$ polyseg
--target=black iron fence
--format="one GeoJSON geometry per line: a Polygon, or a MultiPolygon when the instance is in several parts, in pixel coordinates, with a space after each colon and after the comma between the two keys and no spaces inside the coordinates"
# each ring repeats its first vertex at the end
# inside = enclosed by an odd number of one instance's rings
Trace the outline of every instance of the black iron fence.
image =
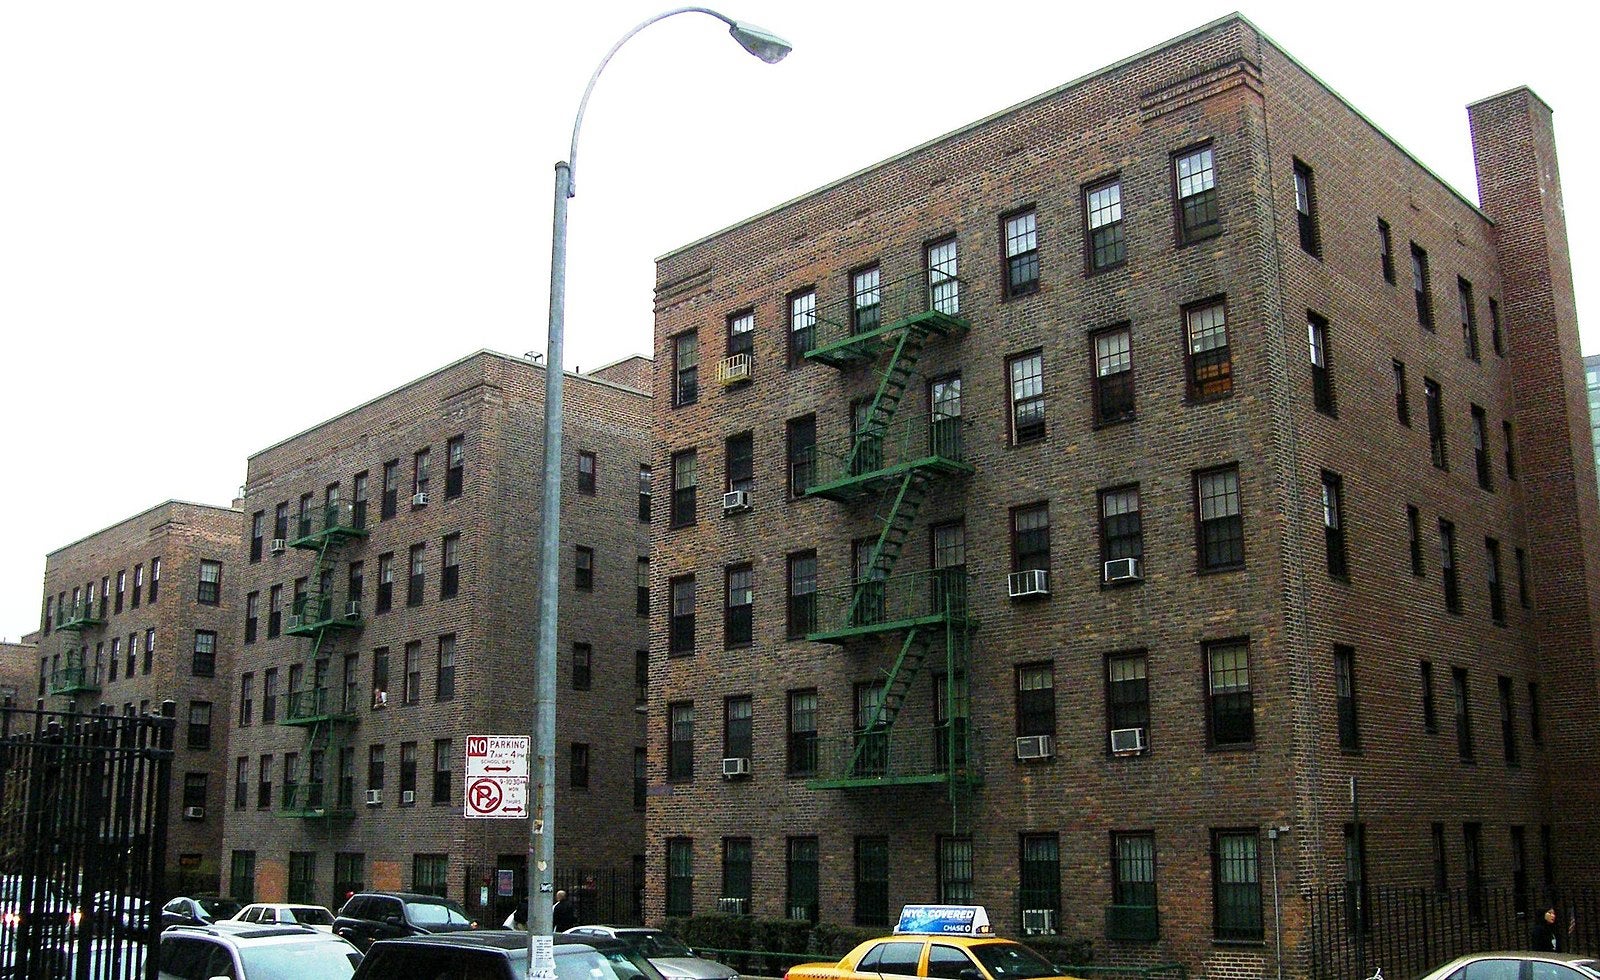
{"type": "Polygon", "coordinates": [[[1388,980],[1409,980],[1457,956],[1483,951],[1527,949],[1533,925],[1544,909],[1554,905],[1567,950],[1600,952],[1600,889],[1582,888],[1564,890],[1544,900],[1505,886],[1444,891],[1423,887],[1369,887],[1363,892],[1359,916],[1354,895],[1347,887],[1337,886],[1310,895],[1310,965],[1312,980],[1364,980],[1379,966],[1388,980]]]}
{"type": "MultiPolygon", "coordinates": [[[[641,868],[595,868],[573,867],[557,869],[552,876],[553,890],[564,891],[574,904],[578,924],[643,925],[642,903],[644,882],[641,868]]],[[[467,909],[484,924],[499,926],[510,914],[526,909],[527,889],[525,872],[526,860],[521,855],[502,857],[496,868],[466,867],[467,909]],[[500,880],[502,872],[508,873],[510,895],[501,895],[500,880]],[[482,894],[476,884],[487,890],[487,903],[479,902],[482,894]]]]}
{"type": "Polygon", "coordinates": [[[0,902],[5,916],[0,931],[0,976],[38,978],[68,976],[83,980],[156,977],[154,950],[159,930],[159,900],[166,894],[163,882],[175,707],[169,700],[158,715],[114,715],[108,705],[88,714],[17,708],[8,703],[0,708],[0,902]]]}

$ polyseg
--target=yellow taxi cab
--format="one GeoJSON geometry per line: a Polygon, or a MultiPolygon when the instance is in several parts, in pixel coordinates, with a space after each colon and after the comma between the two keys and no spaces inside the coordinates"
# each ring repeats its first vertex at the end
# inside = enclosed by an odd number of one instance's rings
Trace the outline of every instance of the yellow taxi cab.
{"type": "Polygon", "coordinates": [[[807,963],[790,968],[784,980],[877,980],[888,977],[945,980],[1048,980],[1067,977],[1058,967],[1024,944],[995,936],[983,906],[905,905],[893,935],[861,943],[837,963],[807,963]]]}

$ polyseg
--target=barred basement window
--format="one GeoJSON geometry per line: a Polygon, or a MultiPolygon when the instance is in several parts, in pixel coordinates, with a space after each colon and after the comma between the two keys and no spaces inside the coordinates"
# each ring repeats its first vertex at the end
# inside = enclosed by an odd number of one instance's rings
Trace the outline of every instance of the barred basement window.
{"type": "Polygon", "coordinates": [[[889,873],[888,838],[881,836],[858,836],[855,841],[854,875],[855,885],[854,924],[858,926],[888,927],[889,922],[888,877],[889,873]]]}
{"type": "Polygon", "coordinates": [[[749,915],[752,889],[752,842],[750,837],[723,837],[721,898],[735,903],[739,914],[749,915]]]}
{"type": "Polygon", "coordinates": [[[1061,903],[1060,898],[1060,852],[1058,835],[1054,833],[1027,833],[1019,835],[1019,911],[1046,909],[1052,913],[1052,920],[1059,921],[1061,903]]]}
{"type": "Polygon", "coordinates": [[[1258,830],[1213,830],[1212,835],[1214,937],[1220,940],[1260,940],[1263,935],[1262,909],[1258,855],[1258,830]]]}
{"type": "Polygon", "coordinates": [[[938,853],[937,899],[942,904],[971,904],[973,893],[973,850],[971,838],[965,835],[957,836],[939,835],[937,842],[938,853]]]}
{"type": "Polygon", "coordinates": [[[1157,902],[1154,835],[1150,832],[1113,832],[1111,836],[1112,862],[1112,898],[1114,913],[1108,921],[1108,938],[1124,940],[1152,941],[1158,938],[1157,902]]]}

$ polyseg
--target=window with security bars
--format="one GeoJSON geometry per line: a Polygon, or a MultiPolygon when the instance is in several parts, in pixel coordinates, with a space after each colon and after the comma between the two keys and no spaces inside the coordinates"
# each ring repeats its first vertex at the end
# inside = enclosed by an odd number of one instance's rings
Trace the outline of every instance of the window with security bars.
{"type": "Polygon", "coordinates": [[[1342,476],[1328,471],[1322,471],[1321,478],[1322,510],[1328,573],[1334,578],[1347,579],[1349,575],[1342,498],[1342,476]]]}
{"type": "Polygon", "coordinates": [[[674,528],[696,524],[697,464],[697,454],[694,449],[673,454],[671,458],[672,490],[672,506],[671,523],[674,528]]]}
{"type": "Polygon", "coordinates": [[[816,923],[819,917],[819,859],[817,838],[810,836],[788,837],[786,855],[786,915],[789,919],[816,923]]]}
{"type": "Polygon", "coordinates": [[[686,917],[693,914],[693,843],[690,837],[673,837],[665,841],[666,878],[665,899],[665,914],[670,917],[686,917]]]}
{"type": "Polygon", "coordinates": [[[252,904],[255,899],[255,878],[256,852],[252,850],[235,850],[231,852],[230,867],[230,885],[229,896],[241,904],[252,904]]]}
{"type": "Polygon", "coordinates": [[[1043,384],[1042,352],[1035,351],[1009,358],[1007,367],[1010,389],[1010,415],[1012,444],[1019,444],[1042,439],[1046,432],[1045,407],[1043,384]]]}
{"type": "Polygon", "coordinates": [[[816,553],[812,550],[789,555],[787,559],[787,574],[786,637],[790,639],[802,638],[807,634],[816,630],[816,604],[817,582],[816,553]]]}
{"type": "Polygon", "coordinates": [[[1368,886],[1367,863],[1367,829],[1364,823],[1346,822],[1343,826],[1344,885],[1346,900],[1346,920],[1352,933],[1363,934],[1370,930],[1372,915],[1372,904],[1368,886]]]}
{"type": "Polygon", "coordinates": [[[1014,508],[1011,514],[1012,538],[1012,571],[1048,570],[1050,566],[1050,533],[1049,510],[1047,502],[1014,508]]]}
{"type": "Polygon", "coordinates": [[[1087,266],[1090,272],[1111,268],[1121,264],[1125,258],[1124,228],[1119,179],[1114,178],[1088,187],[1084,192],[1084,206],[1087,228],[1087,266]]]}
{"type": "Polygon", "coordinates": [[[1472,730],[1467,669],[1457,667],[1452,669],[1452,691],[1459,759],[1465,762],[1471,762],[1475,756],[1472,730]]]}
{"type": "Polygon", "coordinates": [[[815,688],[788,692],[786,717],[786,772],[792,776],[809,776],[817,772],[818,754],[817,713],[818,697],[815,688]]]}
{"type": "Polygon", "coordinates": [[[1489,458],[1486,414],[1484,409],[1476,405],[1470,405],[1470,412],[1476,476],[1478,485],[1481,489],[1493,491],[1493,481],[1489,458]]]}
{"type": "Polygon", "coordinates": [[[1514,706],[1514,691],[1512,678],[1501,675],[1498,679],[1500,718],[1502,737],[1503,755],[1506,766],[1516,768],[1520,763],[1518,742],[1516,736],[1516,718],[1514,706]]]}
{"type": "Polygon", "coordinates": [[[695,709],[692,701],[673,702],[668,707],[668,757],[667,776],[669,780],[680,781],[692,780],[694,776],[694,737],[695,709]]]}
{"type": "Polygon", "coordinates": [[[1179,244],[1194,241],[1214,235],[1220,231],[1213,152],[1210,146],[1179,153],[1174,159],[1174,176],[1179,215],[1179,244]]]}
{"type": "Polygon", "coordinates": [[[1135,394],[1131,355],[1131,325],[1124,324],[1100,331],[1092,335],[1094,363],[1093,398],[1096,425],[1103,425],[1135,418],[1135,394]]]}
{"type": "Polygon", "coordinates": [[[1333,649],[1335,689],[1339,743],[1341,749],[1345,751],[1359,751],[1360,747],[1357,708],[1357,694],[1354,662],[1355,652],[1353,648],[1345,645],[1335,645],[1333,649]]]}
{"type": "Polygon", "coordinates": [[[1491,618],[1495,623],[1505,623],[1505,602],[1502,582],[1500,557],[1501,551],[1499,541],[1493,538],[1485,538],[1487,586],[1491,618]]]}
{"type": "Polygon", "coordinates": [[[1455,525],[1450,521],[1440,517],[1439,524],[1441,574],[1446,611],[1455,614],[1461,613],[1461,606],[1458,574],[1456,560],[1456,548],[1455,525]]]}
{"type": "Polygon", "coordinates": [[[746,310],[727,317],[727,356],[731,358],[743,355],[748,357],[753,354],[753,345],[755,322],[754,311],[746,310]]]}
{"type": "Polygon", "coordinates": [[[1059,921],[1061,908],[1060,893],[1060,852],[1058,835],[1054,833],[1019,834],[1019,911],[1049,910],[1053,921],[1059,921]]]}
{"type": "Polygon", "coordinates": [[[753,639],[753,568],[748,563],[725,568],[725,606],[724,641],[725,649],[749,645],[753,639]]]}
{"type": "Polygon", "coordinates": [[[1212,836],[1213,896],[1213,930],[1215,938],[1221,940],[1260,940],[1263,936],[1263,925],[1259,861],[1259,832],[1254,828],[1238,830],[1213,830],[1212,836]]]}
{"type": "Polygon", "coordinates": [[[698,348],[696,332],[690,331],[673,338],[673,358],[674,372],[673,403],[676,407],[696,403],[698,396],[698,348]]]}
{"type": "Polygon", "coordinates": [[[1004,243],[1006,264],[1005,294],[1008,298],[1035,292],[1039,289],[1040,271],[1036,211],[1029,210],[1002,219],[1002,235],[1004,243]]]}
{"type": "Polygon", "coordinates": [[[448,854],[415,854],[413,862],[413,876],[412,891],[422,894],[446,897],[448,890],[448,854]]]}
{"type": "Polygon", "coordinates": [[[1317,217],[1313,170],[1310,166],[1297,159],[1293,162],[1293,178],[1299,240],[1302,249],[1309,254],[1321,258],[1321,245],[1317,217]]]}
{"type": "Polygon", "coordinates": [[[1195,477],[1199,547],[1199,565],[1202,570],[1218,570],[1242,566],[1244,561],[1244,544],[1238,474],[1236,465],[1200,472],[1195,477]]]}
{"type": "Polygon", "coordinates": [[[882,301],[880,283],[880,267],[874,266],[856,271],[851,275],[852,317],[852,330],[856,333],[866,333],[876,329],[881,325],[882,301]]]}
{"type": "Polygon", "coordinates": [[[747,431],[728,437],[725,441],[725,467],[728,491],[749,491],[753,485],[753,434],[747,431]]]}
{"type": "Polygon", "coordinates": [[[721,899],[739,902],[739,914],[749,914],[752,891],[752,840],[748,837],[723,837],[721,899]]]}
{"type": "Polygon", "coordinates": [[[1142,559],[1142,521],[1139,488],[1135,485],[1101,491],[1099,497],[1102,562],[1129,558],[1142,559]]]}
{"type": "Polygon", "coordinates": [[[949,315],[955,315],[960,313],[960,285],[959,280],[957,242],[954,236],[928,246],[926,253],[926,263],[930,310],[949,315]]]}
{"type": "Polygon", "coordinates": [[[1157,901],[1154,834],[1150,832],[1127,831],[1111,833],[1112,906],[1107,919],[1109,939],[1150,941],[1158,938],[1157,901]]]}
{"type": "Polygon", "coordinates": [[[1023,665],[1016,668],[1016,698],[1017,734],[1022,737],[1044,735],[1054,735],[1056,731],[1056,702],[1053,678],[1053,665],[1049,663],[1023,665]]]}
{"type": "Polygon", "coordinates": [[[1216,748],[1250,746],[1254,740],[1253,698],[1250,681],[1248,644],[1240,639],[1207,643],[1204,647],[1207,675],[1207,710],[1209,744],[1216,748]]]}
{"type": "Polygon", "coordinates": [[[1429,276],[1429,264],[1427,252],[1413,241],[1410,246],[1412,281],[1416,313],[1419,324],[1430,331],[1434,329],[1433,309],[1429,276]]]}
{"type": "Polygon", "coordinates": [[[1145,744],[1149,746],[1149,688],[1146,653],[1139,651],[1112,655],[1107,658],[1107,730],[1142,728],[1146,734],[1145,744]]]}
{"type": "Polygon", "coordinates": [[[1481,360],[1472,285],[1466,278],[1458,277],[1458,306],[1463,338],[1464,351],[1468,359],[1476,362],[1481,360]]]}
{"type": "Polygon", "coordinates": [[[973,904],[973,850],[971,837],[965,835],[955,836],[940,835],[937,840],[937,901],[944,904],[973,904]]]}
{"type": "Polygon", "coordinates": [[[671,609],[669,632],[669,656],[683,656],[693,654],[695,645],[695,610],[696,594],[694,576],[674,577],[669,586],[671,609]]]}
{"type": "Polygon", "coordinates": [[[1313,404],[1317,411],[1330,416],[1336,415],[1335,397],[1328,352],[1328,322],[1320,316],[1308,311],[1308,349],[1312,380],[1313,404]]]}
{"type": "Polygon", "coordinates": [[[888,880],[889,872],[888,839],[883,836],[857,836],[854,842],[854,907],[853,924],[859,926],[886,927],[890,925],[888,880]]]}
{"type": "Polygon", "coordinates": [[[752,698],[747,695],[726,698],[724,702],[724,736],[723,757],[748,759],[752,758],[753,732],[753,713],[752,698]]]}
{"type": "Polygon", "coordinates": [[[809,289],[790,295],[788,302],[789,367],[795,367],[802,363],[805,355],[816,346],[816,317],[817,299],[815,291],[809,289]]]}
{"type": "Polygon", "coordinates": [[[299,903],[312,903],[316,902],[315,889],[315,869],[317,856],[315,852],[290,852],[287,889],[288,902],[299,903]]]}
{"type": "MultiPolygon", "coordinates": [[[[197,630],[195,634],[192,662],[192,674],[196,677],[215,677],[217,635],[215,631],[197,630]]],[[[133,650],[137,645],[130,640],[129,649],[129,675],[133,674],[132,665],[133,650]]]]}
{"type": "Polygon", "coordinates": [[[1187,342],[1188,396],[1192,401],[1203,401],[1230,395],[1233,385],[1232,364],[1225,304],[1221,301],[1213,301],[1189,308],[1184,313],[1187,342]]]}

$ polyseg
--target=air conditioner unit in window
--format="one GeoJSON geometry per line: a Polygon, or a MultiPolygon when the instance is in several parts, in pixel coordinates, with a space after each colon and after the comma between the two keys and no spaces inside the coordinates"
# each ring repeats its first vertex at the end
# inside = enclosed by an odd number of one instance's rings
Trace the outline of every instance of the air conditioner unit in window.
{"type": "Polygon", "coordinates": [[[1023,929],[1024,935],[1046,935],[1055,933],[1054,916],[1056,912],[1052,909],[1030,909],[1022,911],[1023,929]]]}
{"type": "Polygon", "coordinates": [[[270,542],[270,552],[276,554],[286,552],[286,540],[283,538],[273,538],[270,542]]]}
{"type": "Polygon", "coordinates": [[[366,797],[366,805],[370,807],[381,805],[382,799],[382,789],[368,789],[366,797]]]}
{"type": "Polygon", "coordinates": [[[190,806],[185,808],[184,813],[184,818],[188,820],[203,820],[205,817],[205,807],[201,806],[190,806]]]}
{"type": "Polygon", "coordinates": [[[1103,580],[1108,583],[1124,581],[1136,581],[1142,579],[1142,574],[1140,560],[1136,558],[1123,558],[1105,562],[1103,568],[1103,580]]]}
{"type": "Polygon", "coordinates": [[[293,630],[300,628],[304,625],[305,619],[303,615],[290,614],[287,618],[287,624],[286,629],[293,630]]]}
{"type": "Polygon", "coordinates": [[[718,914],[737,915],[746,915],[748,910],[748,899],[735,897],[719,897],[717,905],[718,914]]]}
{"type": "Polygon", "coordinates": [[[412,496],[411,501],[412,507],[421,507],[426,506],[429,502],[429,494],[425,491],[416,493],[412,496]]]}
{"type": "Polygon", "coordinates": [[[351,600],[347,602],[345,609],[345,617],[348,619],[359,619],[361,615],[361,605],[359,600],[351,600]]]}
{"type": "Polygon", "coordinates": [[[415,791],[411,790],[405,790],[401,792],[401,805],[410,805],[415,803],[415,791]]]}
{"type": "Polygon", "coordinates": [[[743,757],[730,757],[722,759],[722,774],[725,779],[748,776],[750,772],[750,759],[743,757]]]}
{"type": "Polygon", "coordinates": [[[1011,573],[1008,578],[1009,596],[1014,599],[1037,596],[1049,596],[1049,574],[1047,569],[1029,569],[1011,573]]]}
{"type": "Polygon", "coordinates": [[[716,374],[718,382],[724,385],[731,385],[751,380],[751,357],[747,354],[738,354],[724,358],[719,362],[716,374]]]}
{"type": "Polygon", "coordinates": [[[1132,728],[1114,729],[1110,731],[1110,750],[1115,755],[1133,755],[1141,753],[1145,750],[1145,731],[1141,726],[1132,728]]]}
{"type": "Polygon", "coordinates": [[[725,514],[737,511],[748,510],[750,506],[749,492],[745,490],[732,490],[723,495],[722,507],[725,514]]]}
{"type": "Polygon", "coordinates": [[[1016,738],[1016,755],[1019,760],[1042,759],[1053,757],[1053,735],[1034,735],[1016,738]]]}

